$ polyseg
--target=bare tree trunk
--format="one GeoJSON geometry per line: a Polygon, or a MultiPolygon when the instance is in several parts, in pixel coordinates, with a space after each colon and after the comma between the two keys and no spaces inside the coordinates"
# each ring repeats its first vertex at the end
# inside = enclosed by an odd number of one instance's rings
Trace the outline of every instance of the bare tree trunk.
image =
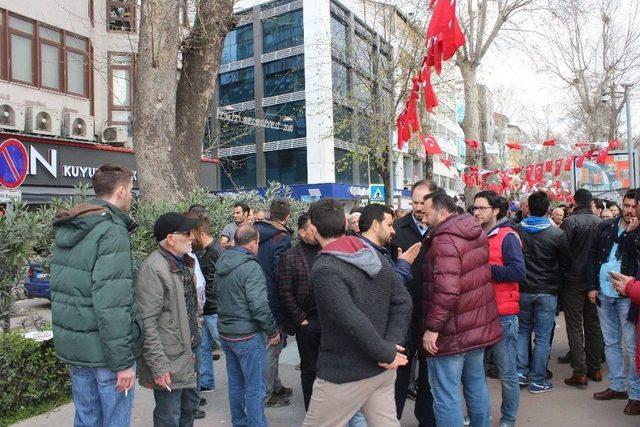
{"type": "MultiPolygon", "coordinates": [[[[480,121],[479,98],[479,93],[477,81],[477,70],[475,65],[459,61],[458,64],[463,80],[465,104],[465,114],[461,126],[463,130],[465,138],[473,140],[480,140],[480,121]]],[[[467,148],[466,153],[466,165],[471,166],[481,166],[481,159],[480,150],[476,150],[467,148]]],[[[467,201],[471,201],[476,192],[475,188],[465,187],[465,197],[467,201]]]]}
{"type": "Polygon", "coordinates": [[[181,142],[178,148],[180,162],[175,163],[175,170],[178,180],[185,191],[195,190],[199,185],[200,162],[206,119],[209,114],[216,87],[217,76],[225,36],[235,25],[236,20],[233,14],[233,0],[201,0],[193,28],[183,44],[183,64],[177,89],[176,110],[176,139],[181,142]]]}
{"type": "Polygon", "coordinates": [[[178,3],[174,0],[146,0],[142,3],[139,39],[139,48],[135,80],[134,114],[133,119],[135,155],[138,169],[138,181],[144,198],[150,200],[177,201],[182,193],[182,187],[175,173],[175,165],[181,161],[175,131],[175,104],[177,83],[176,68],[181,40],[178,22],[178,3]]]}

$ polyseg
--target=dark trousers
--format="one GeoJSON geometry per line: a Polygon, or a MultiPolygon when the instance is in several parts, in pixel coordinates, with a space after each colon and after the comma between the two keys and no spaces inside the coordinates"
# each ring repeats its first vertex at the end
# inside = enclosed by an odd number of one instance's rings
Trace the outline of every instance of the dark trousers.
{"type": "Polygon", "coordinates": [[[314,381],[316,377],[316,365],[319,353],[320,341],[321,336],[318,321],[312,321],[308,325],[299,327],[296,332],[296,338],[300,360],[300,364],[301,382],[304,400],[305,410],[308,410],[311,398],[314,381]]]}
{"type": "Polygon", "coordinates": [[[588,290],[574,284],[568,283],[563,289],[561,296],[565,317],[566,327],[571,355],[571,365],[574,374],[586,374],[587,370],[591,371],[600,370],[603,351],[603,340],[596,305],[588,301],[588,290]]]}
{"type": "Polygon", "coordinates": [[[414,414],[419,423],[419,427],[436,427],[436,422],[433,407],[433,398],[428,380],[428,370],[426,361],[426,357],[415,354],[420,351],[413,343],[409,343],[405,348],[407,349],[408,361],[407,365],[397,369],[397,375],[395,385],[395,395],[397,414],[397,418],[401,419],[406,400],[411,379],[411,367],[414,360],[417,356],[418,368],[417,396],[415,404],[414,414]]]}
{"type": "Polygon", "coordinates": [[[189,389],[175,390],[170,391],[166,390],[154,390],[154,396],[156,405],[153,414],[153,419],[154,427],[189,427],[193,426],[195,412],[198,408],[200,399],[198,390],[194,388],[189,389]]]}

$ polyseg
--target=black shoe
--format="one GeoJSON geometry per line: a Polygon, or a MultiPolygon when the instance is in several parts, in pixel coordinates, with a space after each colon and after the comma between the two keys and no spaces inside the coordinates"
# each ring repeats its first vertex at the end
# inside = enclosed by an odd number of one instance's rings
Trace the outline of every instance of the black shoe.
{"type": "Polygon", "coordinates": [[[206,405],[207,401],[206,398],[200,398],[199,406],[201,406],[206,405]]]}
{"type": "Polygon", "coordinates": [[[206,393],[215,391],[215,387],[213,388],[212,388],[201,386],[200,389],[200,393],[206,393]]]}
{"type": "Polygon", "coordinates": [[[553,373],[549,370],[547,368],[546,373],[546,379],[548,380],[553,379],[553,373]]]}
{"type": "Polygon", "coordinates": [[[498,370],[492,367],[489,368],[485,370],[487,371],[485,373],[487,377],[494,379],[499,379],[499,375],[498,370]]]}
{"type": "Polygon", "coordinates": [[[220,354],[215,353],[213,354],[213,358],[214,362],[216,360],[220,360],[221,356],[220,354]]]}
{"type": "Polygon", "coordinates": [[[265,406],[268,407],[281,407],[288,406],[290,403],[289,399],[283,397],[272,393],[273,394],[269,395],[265,398],[265,406]]]}
{"type": "Polygon", "coordinates": [[[570,351],[563,356],[561,356],[557,358],[557,362],[560,364],[569,364],[571,361],[571,355],[570,351]]]}
{"type": "Polygon", "coordinates": [[[204,411],[197,409],[194,414],[194,419],[201,419],[205,418],[206,414],[204,411]]]}
{"type": "Polygon", "coordinates": [[[288,398],[288,397],[292,396],[293,391],[291,388],[283,387],[277,391],[273,392],[273,395],[284,398],[288,398]]]}

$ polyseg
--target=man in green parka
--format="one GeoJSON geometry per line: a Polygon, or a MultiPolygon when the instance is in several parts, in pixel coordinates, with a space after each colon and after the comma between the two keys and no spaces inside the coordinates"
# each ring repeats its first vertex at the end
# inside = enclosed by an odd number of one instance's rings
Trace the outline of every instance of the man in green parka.
{"type": "Polygon", "coordinates": [[[56,214],[54,221],[55,244],[51,269],[51,291],[54,344],[57,356],[70,365],[73,397],[76,409],[74,426],[129,426],[134,393],[136,359],[142,354],[143,324],[135,300],[129,233],[136,227],[128,213],[132,200],[133,172],[125,167],[106,163],[94,172],[92,183],[96,198],[56,214]]]}

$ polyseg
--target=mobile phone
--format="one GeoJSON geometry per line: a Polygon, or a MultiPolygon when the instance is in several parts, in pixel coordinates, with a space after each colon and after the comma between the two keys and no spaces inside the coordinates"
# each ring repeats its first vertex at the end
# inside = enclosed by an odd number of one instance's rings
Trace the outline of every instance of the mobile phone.
{"type": "Polygon", "coordinates": [[[616,275],[621,274],[615,271],[612,270],[608,272],[609,275],[613,277],[616,275]]]}

